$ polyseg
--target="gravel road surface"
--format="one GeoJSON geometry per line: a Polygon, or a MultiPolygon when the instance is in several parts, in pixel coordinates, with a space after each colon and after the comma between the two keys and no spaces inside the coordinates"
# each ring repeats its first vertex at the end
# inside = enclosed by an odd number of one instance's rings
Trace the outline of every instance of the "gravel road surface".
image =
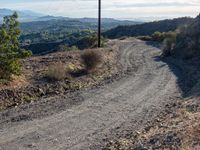
{"type": "Polygon", "coordinates": [[[45,104],[45,102],[49,100],[44,100],[36,104],[30,104],[29,109],[26,108],[22,109],[14,108],[0,113],[0,150],[58,150],[70,149],[75,150],[92,148],[93,149],[101,149],[98,145],[102,139],[111,135],[114,130],[122,128],[130,123],[135,121],[135,129],[145,124],[145,121],[150,118],[167,103],[180,96],[180,92],[176,83],[177,79],[175,75],[170,70],[167,64],[155,57],[161,53],[159,49],[134,38],[130,38],[125,40],[114,40],[110,42],[119,48],[120,54],[119,60],[123,67],[123,68],[127,73],[120,79],[104,85],[98,88],[83,91],[73,96],[73,100],[78,102],[78,104],[67,107],[61,107],[72,101],[68,96],[59,96],[47,99],[52,99],[52,101],[45,104]],[[45,111],[51,115],[45,116],[39,115],[39,112],[45,111]],[[50,111],[50,104],[54,106],[61,109],[60,111],[52,109],[50,111]],[[38,114],[33,117],[31,116],[37,112],[38,114]]]}

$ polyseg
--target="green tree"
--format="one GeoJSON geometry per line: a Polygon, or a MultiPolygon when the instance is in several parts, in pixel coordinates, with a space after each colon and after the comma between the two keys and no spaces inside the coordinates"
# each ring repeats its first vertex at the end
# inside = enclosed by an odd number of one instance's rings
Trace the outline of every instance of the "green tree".
{"type": "Polygon", "coordinates": [[[20,34],[19,23],[17,20],[18,16],[16,12],[13,15],[4,17],[3,23],[1,27],[0,28],[0,79],[10,79],[13,74],[15,75],[19,75],[20,73],[21,68],[19,60],[20,58],[24,58],[30,56],[31,54],[31,52],[27,50],[20,48],[19,38],[20,34]]]}

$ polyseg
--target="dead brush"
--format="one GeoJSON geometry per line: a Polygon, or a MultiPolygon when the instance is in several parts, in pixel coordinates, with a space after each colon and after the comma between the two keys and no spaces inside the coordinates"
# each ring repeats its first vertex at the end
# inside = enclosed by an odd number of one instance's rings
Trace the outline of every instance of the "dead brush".
{"type": "Polygon", "coordinates": [[[82,63],[84,64],[86,71],[90,73],[90,72],[94,72],[102,63],[103,62],[103,58],[101,52],[98,50],[92,49],[94,50],[85,50],[85,51],[81,56],[82,63]]]}
{"type": "Polygon", "coordinates": [[[64,64],[60,62],[58,63],[54,63],[48,66],[48,69],[46,75],[47,78],[53,81],[60,81],[65,79],[66,77],[66,68],[64,64]]]}
{"type": "Polygon", "coordinates": [[[167,38],[163,41],[162,48],[162,53],[161,57],[165,57],[170,56],[174,48],[176,40],[175,42],[175,39],[171,38],[167,38]]]}

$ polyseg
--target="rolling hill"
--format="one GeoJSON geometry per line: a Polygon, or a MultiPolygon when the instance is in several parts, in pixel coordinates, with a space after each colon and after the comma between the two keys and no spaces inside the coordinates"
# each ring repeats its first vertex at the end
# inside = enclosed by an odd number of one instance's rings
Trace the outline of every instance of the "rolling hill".
{"type": "MultiPolygon", "coordinates": [[[[15,11],[18,13],[19,17],[21,33],[20,40],[21,46],[30,49],[34,54],[38,54],[43,53],[47,51],[51,51],[57,48],[61,44],[65,44],[70,46],[76,44],[80,40],[87,37],[96,32],[98,24],[97,18],[72,18],[60,16],[56,16],[46,15],[27,10],[20,11],[16,10],[12,10],[3,8],[4,9],[0,9],[0,24],[1,24],[4,16],[12,15],[15,11]]],[[[123,25],[128,25],[139,24],[142,22],[134,21],[122,20],[118,20],[111,18],[102,18],[102,30],[105,31],[123,25]]]]}
{"type": "Polygon", "coordinates": [[[146,23],[134,25],[123,26],[119,26],[113,29],[109,30],[104,33],[104,36],[110,38],[118,38],[124,36],[141,36],[150,35],[157,31],[162,32],[166,32],[175,30],[180,26],[191,22],[192,20],[193,22],[193,18],[185,17],[181,18],[179,18],[168,20],[170,19],[165,20],[157,21],[146,23]]]}
{"type": "MultiPolygon", "coordinates": [[[[41,21],[37,21],[21,23],[21,28],[23,32],[23,34],[36,33],[34,32],[49,31],[51,32],[67,30],[69,31],[90,29],[91,30],[97,30],[97,28],[98,22],[96,18],[74,18],[58,17],[48,16],[44,16],[37,19],[41,21]]],[[[129,25],[138,24],[142,22],[138,22],[123,20],[123,21],[110,18],[103,18],[102,21],[102,29],[105,31],[116,27],[122,25],[129,25]]]]}

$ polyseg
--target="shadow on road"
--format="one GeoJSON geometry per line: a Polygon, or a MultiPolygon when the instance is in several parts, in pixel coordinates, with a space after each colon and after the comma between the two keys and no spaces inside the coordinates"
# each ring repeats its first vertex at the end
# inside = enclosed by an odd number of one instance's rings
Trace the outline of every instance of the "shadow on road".
{"type": "MultiPolygon", "coordinates": [[[[184,60],[182,59],[178,59],[174,57],[170,57],[162,58],[159,56],[154,56],[154,60],[157,61],[161,61],[165,63],[166,63],[170,70],[177,78],[177,84],[181,91],[183,97],[193,96],[197,94],[199,95],[200,92],[197,91],[195,94],[195,92],[191,92],[191,88],[192,90],[197,84],[200,78],[200,61],[199,63],[200,58],[196,58],[184,60]]],[[[146,42],[146,44],[156,48],[160,48],[161,47],[160,44],[153,42],[146,42]]],[[[200,87],[199,88],[200,90],[200,87]]]]}

